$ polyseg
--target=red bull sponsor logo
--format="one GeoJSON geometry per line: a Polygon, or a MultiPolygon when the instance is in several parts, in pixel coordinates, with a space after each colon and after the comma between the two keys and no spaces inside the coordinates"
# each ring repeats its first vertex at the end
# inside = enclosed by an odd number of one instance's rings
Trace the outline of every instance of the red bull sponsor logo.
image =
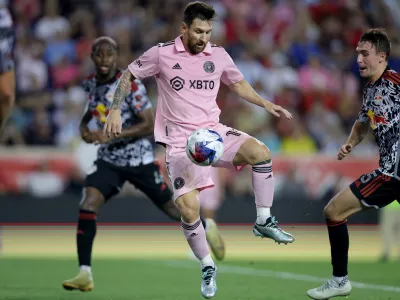
{"type": "Polygon", "coordinates": [[[96,117],[101,123],[105,123],[106,121],[106,119],[109,113],[109,108],[108,110],[104,104],[98,104],[95,109],[94,109],[92,113],[94,117],[96,117]]]}
{"type": "Polygon", "coordinates": [[[388,125],[388,124],[386,116],[381,116],[377,115],[371,110],[368,111],[368,116],[370,120],[370,125],[373,130],[374,130],[380,125],[388,125]]]}

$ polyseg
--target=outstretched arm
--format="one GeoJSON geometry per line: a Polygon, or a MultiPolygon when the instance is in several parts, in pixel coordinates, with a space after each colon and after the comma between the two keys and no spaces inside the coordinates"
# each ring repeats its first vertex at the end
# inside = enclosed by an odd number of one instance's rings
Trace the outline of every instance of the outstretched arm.
{"type": "Polygon", "coordinates": [[[114,94],[113,101],[111,105],[111,109],[113,110],[120,109],[122,103],[131,90],[132,83],[135,79],[131,72],[127,69],[122,74],[114,94]]]}
{"type": "Polygon", "coordinates": [[[292,115],[290,112],[278,105],[276,105],[262,98],[251,86],[246,80],[243,79],[238,82],[228,85],[230,89],[240,97],[248,101],[249,102],[264,108],[270,113],[277,117],[281,117],[280,116],[279,112],[282,112],[288,119],[292,119],[292,115]]]}
{"type": "Polygon", "coordinates": [[[109,138],[113,137],[117,137],[121,134],[122,128],[121,113],[120,109],[122,103],[131,90],[132,83],[135,79],[131,72],[127,69],[122,74],[114,94],[113,101],[111,105],[109,113],[105,124],[103,130],[103,134],[108,136],[109,138]]]}

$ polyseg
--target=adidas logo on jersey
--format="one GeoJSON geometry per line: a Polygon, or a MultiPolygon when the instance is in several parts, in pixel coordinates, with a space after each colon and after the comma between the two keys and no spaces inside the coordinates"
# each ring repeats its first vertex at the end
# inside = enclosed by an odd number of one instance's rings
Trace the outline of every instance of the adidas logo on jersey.
{"type": "Polygon", "coordinates": [[[177,64],[176,64],[171,68],[174,69],[182,69],[180,65],[179,64],[178,62],[177,64]]]}

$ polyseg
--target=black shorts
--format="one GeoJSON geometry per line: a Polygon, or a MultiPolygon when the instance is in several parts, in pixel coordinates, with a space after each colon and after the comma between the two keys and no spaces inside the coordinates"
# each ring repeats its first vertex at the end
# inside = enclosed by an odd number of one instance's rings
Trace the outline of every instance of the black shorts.
{"type": "Polygon", "coordinates": [[[152,200],[157,206],[164,205],[172,199],[172,193],[165,182],[160,172],[158,163],[152,163],[135,167],[118,167],[102,160],[97,160],[92,170],[87,176],[85,182],[85,187],[93,187],[100,191],[103,195],[106,201],[119,193],[126,181],[128,181],[152,200]]]}
{"type": "Polygon", "coordinates": [[[15,33],[13,29],[11,28],[0,28],[0,74],[5,73],[14,69],[15,67],[15,63],[13,55],[13,51],[15,42],[15,33]]]}
{"type": "Polygon", "coordinates": [[[364,174],[352,183],[350,185],[350,189],[354,194],[361,202],[364,206],[377,208],[381,208],[391,203],[396,200],[400,200],[400,181],[392,177],[385,175],[378,170],[376,170],[368,174],[364,174]]]}

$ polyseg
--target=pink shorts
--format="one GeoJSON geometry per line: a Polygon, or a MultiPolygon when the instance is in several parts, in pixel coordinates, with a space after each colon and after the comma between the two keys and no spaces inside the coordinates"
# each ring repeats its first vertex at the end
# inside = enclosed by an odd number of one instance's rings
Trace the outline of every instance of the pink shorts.
{"type": "MultiPolygon", "coordinates": [[[[210,166],[206,167],[196,165],[190,161],[186,154],[185,148],[182,148],[167,146],[166,153],[166,165],[168,170],[168,174],[171,181],[174,195],[174,200],[183,195],[196,189],[202,190],[214,186],[210,172],[210,166]]],[[[221,124],[217,124],[215,127],[211,128],[220,134],[224,143],[224,153],[214,166],[215,167],[221,167],[236,171],[240,170],[245,166],[234,166],[232,162],[243,143],[251,137],[245,133],[231,128],[221,124]]]]}

